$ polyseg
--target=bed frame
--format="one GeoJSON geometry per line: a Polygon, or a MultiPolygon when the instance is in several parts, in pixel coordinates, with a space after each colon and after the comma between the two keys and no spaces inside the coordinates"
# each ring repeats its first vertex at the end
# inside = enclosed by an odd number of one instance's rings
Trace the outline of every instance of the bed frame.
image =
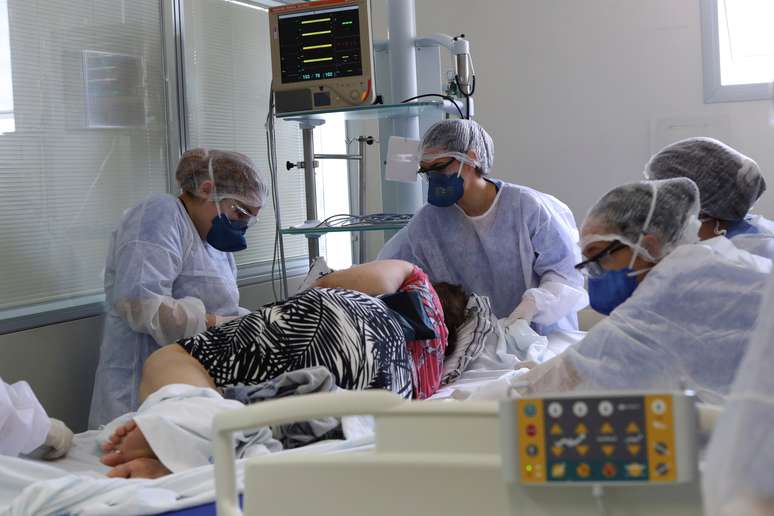
{"type": "Polygon", "coordinates": [[[701,493],[697,482],[676,485],[614,486],[605,489],[605,507],[601,507],[590,486],[531,487],[505,482],[502,471],[499,438],[500,421],[497,403],[441,401],[408,402],[382,390],[317,394],[269,402],[218,415],[215,422],[216,513],[220,516],[242,516],[237,496],[232,432],[254,427],[278,424],[319,417],[372,414],[376,421],[374,450],[368,452],[332,454],[302,454],[260,457],[249,461],[245,470],[244,511],[248,516],[281,515],[390,516],[401,514],[572,516],[610,514],[632,516],[663,514],[678,516],[702,516],[701,493]]]}

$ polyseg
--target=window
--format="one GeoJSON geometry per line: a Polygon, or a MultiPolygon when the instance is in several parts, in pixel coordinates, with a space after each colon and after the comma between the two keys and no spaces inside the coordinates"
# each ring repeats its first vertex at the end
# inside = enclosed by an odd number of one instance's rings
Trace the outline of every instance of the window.
{"type": "Polygon", "coordinates": [[[89,305],[92,313],[100,309],[104,295],[102,273],[110,237],[124,211],[151,193],[168,190],[167,127],[162,53],[161,16],[159,0],[48,0],[39,3],[22,0],[0,0],[0,229],[0,264],[0,332],[76,317],[89,305]],[[51,314],[71,310],[69,316],[51,314]]]}
{"type": "Polygon", "coordinates": [[[14,132],[15,128],[15,123],[13,109],[13,94],[9,28],[8,19],[8,9],[7,0],[0,0],[0,135],[14,132]]]}
{"type": "MultiPolygon", "coordinates": [[[[248,155],[268,178],[267,146],[264,125],[268,108],[271,75],[268,20],[267,10],[246,2],[233,2],[226,0],[184,0],[183,5],[183,40],[187,137],[187,148],[202,147],[234,150],[248,155]]],[[[298,123],[279,121],[276,125],[277,154],[279,167],[277,173],[282,226],[286,227],[303,223],[306,217],[303,169],[284,170],[286,161],[296,162],[302,159],[302,137],[298,123]]],[[[274,252],[275,218],[268,198],[266,208],[261,211],[260,222],[248,232],[248,249],[235,254],[242,276],[263,277],[270,269],[274,252]]],[[[347,212],[349,208],[347,169],[346,162],[322,161],[317,173],[319,218],[336,213],[347,212]]],[[[345,128],[342,124],[326,124],[315,129],[315,139],[318,152],[341,153],[345,151],[345,128]]],[[[321,239],[321,253],[337,265],[351,264],[351,248],[348,235],[327,235],[321,239]]],[[[302,236],[285,236],[285,260],[302,268],[307,265],[307,241],[302,236]]]]}
{"type": "Polygon", "coordinates": [[[754,100],[762,100],[771,98],[770,84],[774,79],[774,33],[771,29],[774,18],[774,3],[770,0],[702,0],[702,28],[703,34],[705,102],[716,102],[754,100]]]}
{"type": "MultiPolygon", "coordinates": [[[[199,146],[237,150],[251,156],[261,170],[267,171],[265,121],[269,98],[270,68],[267,12],[250,2],[227,0],[48,0],[41,2],[0,0],[0,247],[0,334],[100,313],[104,302],[103,270],[110,238],[124,211],[151,194],[173,190],[174,164],[181,148],[199,146]]],[[[271,269],[274,246],[274,216],[270,200],[248,235],[249,249],[236,255],[242,278],[264,277],[271,269]]],[[[348,209],[348,181],[344,161],[318,170],[321,216],[348,209]]],[[[304,222],[305,216],[303,171],[286,171],[281,165],[278,185],[283,227],[304,222]]],[[[301,133],[296,123],[277,123],[278,160],[297,162],[302,154],[301,133]]],[[[322,244],[335,266],[346,266],[351,259],[348,235],[338,235],[322,244]]],[[[286,260],[306,270],[307,240],[298,236],[285,238],[286,260]]],[[[325,152],[344,152],[345,127],[334,124],[314,131],[321,143],[339,146],[325,152]]]]}
{"type": "MultiPolygon", "coordinates": [[[[320,160],[316,173],[318,220],[324,220],[331,216],[350,212],[350,200],[348,166],[347,161],[341,160],[320,160]]],[[[320,239],[320,254],[325,257],[326,261],[330,267],[336,270],[347,268],[352,265],[352,233],[338,233],[334,232],[327,234],[320,239]]],[[[346,122],[342,119],[329,121],[315,129],[315,153],[338,154],[347,154],[349,150],[346,141],[346,122]]]]}

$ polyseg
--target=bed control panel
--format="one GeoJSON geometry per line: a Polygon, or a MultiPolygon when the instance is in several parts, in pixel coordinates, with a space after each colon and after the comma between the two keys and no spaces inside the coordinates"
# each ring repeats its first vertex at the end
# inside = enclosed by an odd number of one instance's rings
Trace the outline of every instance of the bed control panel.
{"type": "Polygon", "coordinates": [[[696,466],[696,420],[693,396],[681,393],[607,393],[601,394],[565,395],[515,399],[501,403],[503,467],[506,480],[529,485],[550,485],[580,483],[606,484],[641,483],[645,484],[687,482],[694,478],[696,466]]]}

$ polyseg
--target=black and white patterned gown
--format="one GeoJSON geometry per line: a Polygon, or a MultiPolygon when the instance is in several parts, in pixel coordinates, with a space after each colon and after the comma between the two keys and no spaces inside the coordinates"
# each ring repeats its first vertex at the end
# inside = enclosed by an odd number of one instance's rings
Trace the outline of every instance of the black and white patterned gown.
{"type": "Polygon", "coordinates": [[[412,395],[411,360],[401,328],[379,299],[351,290],[315,288],[304,291],[280,304],[265,306],[243,317],[177,342],[206,368],[218,387],[258,384],[289,371],[315,366],[324,366],[331,371],[338,386],[347,389],[387,389],[407,399],[412,395]]]}

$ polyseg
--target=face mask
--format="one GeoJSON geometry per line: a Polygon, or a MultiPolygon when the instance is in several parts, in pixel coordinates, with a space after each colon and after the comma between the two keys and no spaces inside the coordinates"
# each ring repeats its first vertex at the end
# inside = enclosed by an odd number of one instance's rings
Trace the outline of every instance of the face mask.
{"type": "Polygon", "coordinates": [[[735,236],[742,234],[755,234],[760,233],[758,229],[746,220],[743,219],[727,227],[725,235],[728,238],[732,238],[735,236]]]}
{"type": "Polygon", "coordinates": [[[636,274],[628,267],[620,270],[608,271],[598,278],[588,277],[588,290],[591,307],[596,311],[607,316],[617,307],[629,298],[637,287],[636,274]]]}
{"type": "Polygon", "coordinates": [[[248,226],[246,222],[242,221],[231,221],[225,214],[221,213],[213,219],[212,224],[206,238],[207,242],[214,248],[224,252],[236,252],[244,250],[247,247],[245,235],[248,226]]]}
{"type": "Polygon", "coordinates": [[[448,207],[454,204],[462,198],[464,194],[464,181],[460,173],[465,163],[461,162],[457,175],[449,175],[439,172],[428,172],[428,203],[434,206],[441,207],[448,207]]]}

